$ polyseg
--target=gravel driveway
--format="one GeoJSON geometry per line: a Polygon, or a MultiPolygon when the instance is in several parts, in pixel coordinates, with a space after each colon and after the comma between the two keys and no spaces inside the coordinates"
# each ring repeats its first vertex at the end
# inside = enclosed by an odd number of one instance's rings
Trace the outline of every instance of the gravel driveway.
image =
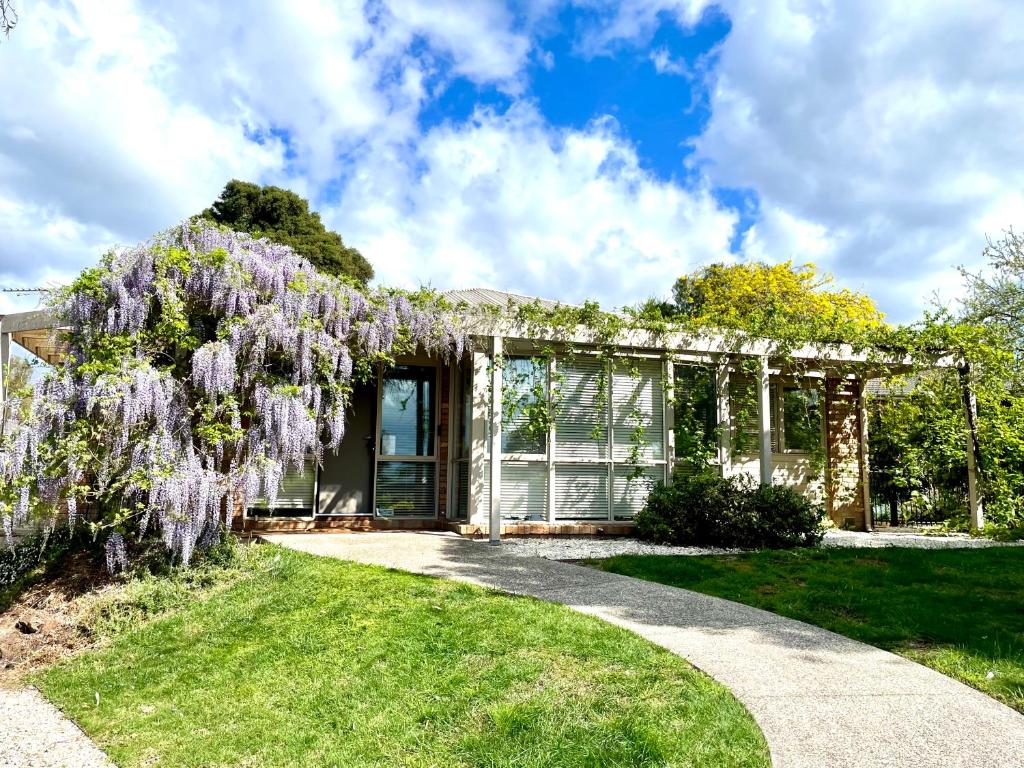
{"type": "MultiPolygon", "coordinates": [[[[502,551],[509,555],[569,561],[606,558],[621,555],[672,555],[691,556],[733,554],[742,550],[729,549],[656,545],[629,538],[611,538],[605,539],[593,537],[569,538],[550,538],[523,537],[519,538],[504,538],[501,545],[502,551]]],[[[1019,546],[1020,544],[1006,544],[960,534],[946,535],[927,535],[919,533],[891,532],[868,533],[832,530],[827,532],[821,546],[827,548],[850,547],[904,547],[934,549],[991,547],[996,546],[1019,546]]],[[[486,540],[481,539],[476,542],[486,546],[486,540]]]]}

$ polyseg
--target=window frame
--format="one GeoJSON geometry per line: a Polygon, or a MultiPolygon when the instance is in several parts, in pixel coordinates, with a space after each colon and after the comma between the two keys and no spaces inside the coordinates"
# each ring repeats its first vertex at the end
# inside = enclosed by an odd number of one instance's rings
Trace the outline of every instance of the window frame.
{"type": "MultiPolygon", "coordinates": [[[[500,457],[502,461],[525,462],[532,462],[547,461],[551,451],[550,436],[550,429],[538,440],[542,442],[543,451],[539,452],[517,451],[506,451],[506,439],[509,434],[508,425],[504,411],[504,404],[502,404],[502,428],[501,432],[502,448],[500,457]]],[[[550,365],[545,361],[537,356],[524,353],[505,355],[502,361],[502,393],[506,393],[509,383],[504,379],[507,364],[511,361],[532,361],[538,369],[542,371],[546,399],[551,400],[551,384],[550,365]]]]}
{"type": "Polygon", "coordinates": [[[825,420],[823,384],[817,379],[805,377],[797,380],[789,380],[781,379],[774,385],[775,392],[773,410],[773,414],[776,418],[776,433],[778,437],[778,454],[783,455],[808,456],[814,453],[814,449],[800,448],[792,448],[787,445],[787,437],[785,399],[787,390],[816,392],[818,396],[819,423],[818,427],[819,439],[819,447],[823,448],[825,443],[825,420]]]}

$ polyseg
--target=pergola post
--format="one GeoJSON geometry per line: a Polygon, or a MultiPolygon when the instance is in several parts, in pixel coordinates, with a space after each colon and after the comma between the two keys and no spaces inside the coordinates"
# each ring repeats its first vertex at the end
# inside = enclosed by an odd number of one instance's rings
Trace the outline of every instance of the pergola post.
{"type": "Polygon", "coordinates": [[[730,365],[728,361],[723,361],[717,366],[715,374],[716,418],[718,461],[722,477],[728,477],[731,473],[731,415],[729,385],[730,375],[730,365]]]}
{"type": "Polygon", "coordinates": [[[760,480],[763,485],[771,485],[773,476],[771,429],[771,408],[769,359],[765,356],[761,356],[758,376],[757,399],[757,409],[759,433],[760,480]]]}
{"type": "Polygon", "coordinates": [[[7,390],[9,383],[10,342],[11,338],[11,334],[3,331],[0,335],[0,414],[5,406],[7,395],[7,390]]]}
{"type": "Polygon", "coordinates": [[[867,378],[865,374],[858,380],[857,389],[858,422],[859,430],[859,476],[862,498],[864,521],[864,530],[873,531],[873,519],[871,502],[868,422],[869,418],[866,395],[867,378]]]}
{"type": "Polygon", "coordinates": [[[489,508],[485,508],[483,501],[486,497],[489,486],[489,473],[485,469],[489,446],[488,435],[490,416],[490,402],[489,393],[490,387],[488,353],[475,350],[472,354],[472,365],[471,378],[468,384],[471,400],[470,453],[469,459],[470,469],[468,496],[468,522],[481,525],[486,521],[489,514],[489,508]]]}
{"type": "Polygon", "coordinates": [[[971,531],[975,533],[980,532],[985,526],[983,505],[979,494],[977,477],[978,471],[977,410],[977,403],[975,394],[969,382],[969,370],[965,365],[959,372],[962,389],[966,421],[966,445],[969,521],[971,531]]]}
{"type": "Polygon", "coordinates": [[[501,336],[494,336],[492,340],[490,421],[491,425],[491,435],[489,537],[489,544],[500,545],[501,527],[501,473],[503,373],[502,359],[503,340],[501,336]]]}

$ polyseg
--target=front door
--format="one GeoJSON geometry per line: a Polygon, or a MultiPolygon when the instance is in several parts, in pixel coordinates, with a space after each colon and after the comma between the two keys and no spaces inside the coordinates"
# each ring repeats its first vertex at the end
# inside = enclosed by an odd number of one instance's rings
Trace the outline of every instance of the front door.
{"type": "Polygon", "coordinates": [[[375,465],[374,459],[377,397],[377,386],[375,381],[368,384],[357,384],[352,392],[350,413],[347,420],[345,436],[336,452],[325,455],[320,479],[317,512],[323,515],[370,515],[372,511],[372,494],[375,465]]]}
{"type": "Polygon", "coordinates": [[[379,424],[376,465],[375,510],[378,517],[435,517],[437,508],[436,497],[437,470],[436,453],[436,390],[437,368],[432,366],[399,365],[381,374],[379,424]]]}

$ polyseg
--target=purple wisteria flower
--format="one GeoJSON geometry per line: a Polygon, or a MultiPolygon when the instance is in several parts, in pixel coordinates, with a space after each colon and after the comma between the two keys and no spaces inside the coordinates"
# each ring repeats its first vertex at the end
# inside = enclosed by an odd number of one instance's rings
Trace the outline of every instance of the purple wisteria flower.
{"type": "MultiPolygon", "coordinates": [[[[186,564],[195,550],[211,544],[236,507],[262,495],[273,505],[285,470],[300,471],[309,455],[317,459],[341,443],[357,359],[371,357],[378,361],[419,348],[445,357],[463,354],[467,338],[453,314],[428,298],[387,291],[359,291],[341,280],[320,273],[288,247],[193,220],[172,229],[137,247],[113,251],[62,295],[53,310],[67,330],[67,362],[36,384],[30,415],[24,423],[8,425],[0,444],[0,511],[5,531],[34,515],[65,511],[70,524],[83,517],[83,501],[105,521],[105,514],[141,537],[153,525],[172,553],[186,564]]],[[[123,534],[113,533],[107,541],[108,568],[121,571],[128,562],[123,534]]]]}

